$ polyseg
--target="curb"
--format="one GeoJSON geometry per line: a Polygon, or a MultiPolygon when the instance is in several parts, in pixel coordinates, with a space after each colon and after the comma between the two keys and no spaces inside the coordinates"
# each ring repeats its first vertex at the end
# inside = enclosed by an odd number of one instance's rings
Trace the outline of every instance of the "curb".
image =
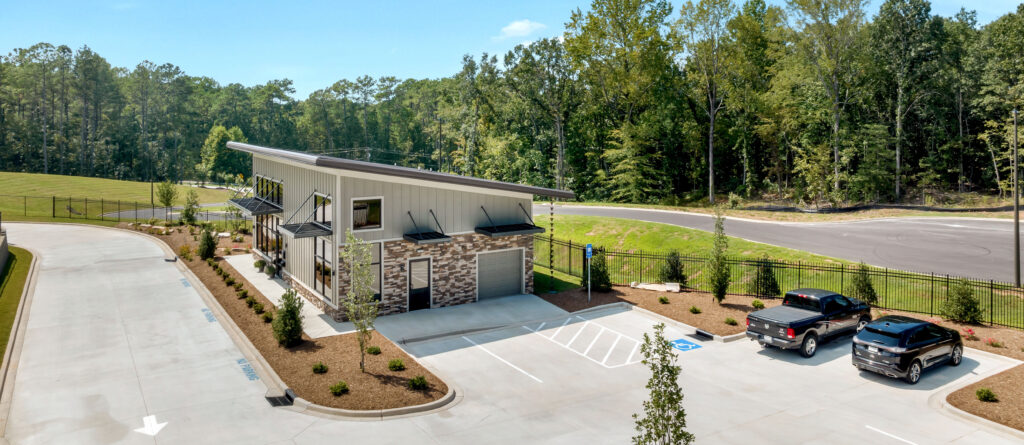
{"type": "Polygon", "coordinates": [[[462,390],[453,385],[446,383],[449,391],[440,399],[419,405],[387,409],[365,410],[350,410],[339,408],[333,408],[311,403],[301,398],[296,398],[293,406],[299,409],[297,411],[322,417],[347,420],[381,421],[400,418],[431,414],[449,409],[463,399],[462,390]]]}
{"type": "Polygon", "coordinates": [[[32,262],[26,278],[26,283],[21,296],[8,342],[0,370],[2,377],[0,381],[0,444],[9,444],[5,436],[7,423],[10,415],[13,393],[17,372],[17,367],[23,347],[25,331],[28,323],[28,315],[35,290],[38,274],[38,263],[40,256],[37,252],[22,246],[14,245],[28,251],[32,254],[32,262]]]}
{"type": "MultiPolygon", "coordinates": [[[[648,316],[659,320],[685,330],[698,331],[698,329],[692,326],[640,307],[630,305],[631,310],[636,311],[648,316]]],[[[713,341],[724,343],[730,343],[745,338],[745,333],[741,333],[724,336],[713,334],[713,341]]]]}
{"type": "MultiPolygon", "coordinates": [[[[1024,432],[973,414],[969,413],[954,406],[947,401],[948,396],[954,392],[978,382],[984,379],[978,378],[961,385],[945,389],[930,396],[928,400],[928,406],[946,415],[969,423],[990,433],[1012,440],[1024,442],[1024,432]]],[[[1017,366],[1024,366],[1024,362],[1000,355],[972,348],[964,348],[972,350],[972,354],[985,355],[991,357],[997,357],[1006,361],[1010,361],[1015,364],[1000,372],[1005,372],[1017,366]]]]}

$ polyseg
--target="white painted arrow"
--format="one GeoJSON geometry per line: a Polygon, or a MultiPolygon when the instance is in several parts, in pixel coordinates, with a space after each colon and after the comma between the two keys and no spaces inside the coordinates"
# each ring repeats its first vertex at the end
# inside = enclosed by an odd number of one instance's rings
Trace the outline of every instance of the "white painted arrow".
{"type": "Polygon", "coordinates": [[[159,433],[160,430],[167,425],[167,422],[157,423],[156,419],[154,415],[150,415],[143,418],[144,427],[133,430],[146,435],[154,436],[159,433]]]}

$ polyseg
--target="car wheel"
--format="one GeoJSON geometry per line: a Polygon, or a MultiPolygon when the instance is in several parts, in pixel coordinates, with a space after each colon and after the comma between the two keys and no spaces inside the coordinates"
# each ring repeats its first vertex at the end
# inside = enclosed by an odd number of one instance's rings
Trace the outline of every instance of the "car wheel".
{"type": "Polygon", "coordinates": [[[963,356],[963,350],[962,346],[958,345],[953,348],[951,355],[950,364],[952,366],[957,366],[961,364],[963,356]]]}
{"type": "Polygon", "coordinates": [[[865,317],[866,318],[861,318],[858,323],[856,328],[856,332],[860,332],[870,321],[871,320],[865,317]]]}
{"type": "Polygon", "coordinates": [[[812,357],[816,353],[818,342],[818,337],[814,334],[809,334],[805,336],[805,337],[801,346],[800,351],[801,355],[806,358],[812,357]]]}
{"type": "Polygon", "coordinates": [[[912,385],[918,383],[921,377],[922,367],[919,361],[915,360],[911,365],[904,380],[908,383],[912,385]]]}

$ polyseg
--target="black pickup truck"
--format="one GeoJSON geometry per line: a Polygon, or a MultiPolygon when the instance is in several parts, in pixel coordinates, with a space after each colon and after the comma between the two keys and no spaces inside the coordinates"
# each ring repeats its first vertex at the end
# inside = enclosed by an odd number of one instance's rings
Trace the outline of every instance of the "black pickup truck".
{"type": "Polygon", "coordinates": [[[762,346],[773,346],[783,349],[799,349],[803,357],[810,357],[815,354],[819,342],[829,337],[860,330],[871,321],[870,309],[868,305],[858,300],[830,291],[818,289],[797,289],[785,293],[783,305],[750,313],[746,320],[748,338],[758,341],[762,346]]]}

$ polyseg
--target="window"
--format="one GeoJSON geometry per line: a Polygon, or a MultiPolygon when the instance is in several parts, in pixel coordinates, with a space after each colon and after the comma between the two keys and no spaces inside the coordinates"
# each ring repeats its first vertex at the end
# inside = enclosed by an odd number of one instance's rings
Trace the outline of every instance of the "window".
{"type": "Polygon", "coordinates": [[[276,255],[282,253],[281,239],[278,230],[278,226],[280,223],[280,218],[272,215],[257,215],[255,223],[256,248],[265,254],[270,255],[276,255]]]}
{"type": "Polygon", "coordinates": [[[381,198],[374,198],[372,199],[359,199],[353,200],[353,212],[352,216],[353,226],[353,230],[359,230],[378,229],[382,227],[381,222],[381,198]]]}
{"type": "Polygon", "coordinates": [[[792,306],[817,312],[820,308],[819,302],[805,296],[796,294],[786,294],[783,301],[783,305],[792,306]]]}
{"type": "Polygon", "coordinates": [[[314,218],[314,222],[328,228],[331,228],[332,214],[333,210],[331,197],[317,194],[314,197],[314,204],[316,208],[314,218]]]}
{"type": "MultiPolygon", "coordinates": [[[[382,275],[382,243],[369,243],[369,248],[371,255],[370,268],[373,279],[371,287],[375,290],[374,300],[381,301],[382,293],[382,283],[381,279],[382,275]]],[[[339,296],[344,297],[344,293],[339,287],[339,296]]]]}
{"type": "Polygon", "coordinates": [[[281,182],[272,180],[261,176],[257,176],[254,191],[255,196],[280,206],[282,203],[283,188],[281,182]]]}
{"type": "Polygon", "coordinates": [[[332,251],[332,243],[327,239],[317,237],[314,241],[314,289],[322,295],[327,295],[332,288],[333,270],[333,264],[329,259],[328,252],[332,251]]]}

